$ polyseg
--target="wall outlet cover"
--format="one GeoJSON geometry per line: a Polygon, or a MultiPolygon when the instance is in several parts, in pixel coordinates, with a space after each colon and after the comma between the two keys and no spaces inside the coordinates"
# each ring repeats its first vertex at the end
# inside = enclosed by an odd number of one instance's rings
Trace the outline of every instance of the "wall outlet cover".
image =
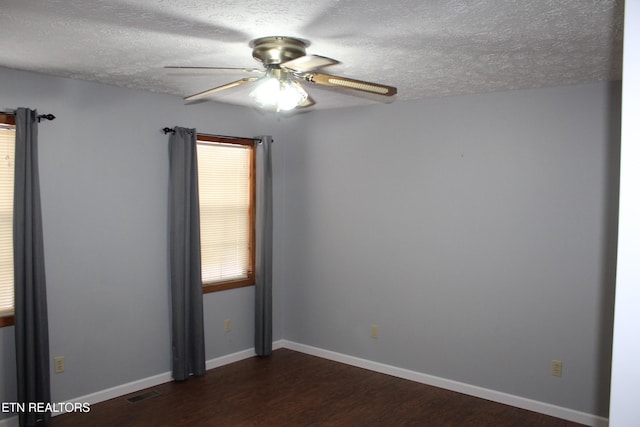
{"type": "Polygon", "coordinates": [[[55,373],[60,373],[64,372],[65,368],[65,363],[64,356],[56,356],[58,357],[54,357],[54,369],[55,373]]]}
{"type": "Polygon", "coordinates": [[[379,336],[379,329],[377,325],[372,325],[371,328],[371,338],[377,339],[379,336]]]}

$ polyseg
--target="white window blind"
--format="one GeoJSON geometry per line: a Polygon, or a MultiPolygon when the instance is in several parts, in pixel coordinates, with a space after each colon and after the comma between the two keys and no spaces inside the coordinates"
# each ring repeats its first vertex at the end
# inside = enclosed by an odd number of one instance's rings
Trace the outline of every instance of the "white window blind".
{"type": "Polygon", "coordinates": [[[14,308],[14,284],[13,261],[13,209],[14,175],[15,129],[9,125],[0,124],[0,316],[12,315],[14,308]]]}
{"type": "Polygon", "coordinates": [[[252,227],[251,222],[251,147],[241,145],[206,142],[197,144],[198,163],[202,277],[203,283],[208,284],[246,279],[250,276],[252,227]]]}

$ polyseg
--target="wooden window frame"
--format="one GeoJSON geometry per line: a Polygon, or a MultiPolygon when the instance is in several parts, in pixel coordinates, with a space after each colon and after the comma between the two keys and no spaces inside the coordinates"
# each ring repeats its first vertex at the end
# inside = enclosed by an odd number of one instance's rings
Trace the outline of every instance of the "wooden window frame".
{"type": "MultiPolygon", "coordinates": [[[[12,314],[10,315],[0,316],[0,327],[14,326],[14,315],[12,314]]],[[[0,123],[4,124],[15,125],[15,116],[11,114],[6,114],[2,113],[4,114],[0,114],[0,123]]],[[[15,306],[14,309],[15,311],[15,306]]]]}
{"type": "Polygon", "coordinates": [[[9,316],[4,316],[0,317],[0,327],[14,326],[14,315],[7,315],[9,316]]]}
{"type": "Polygon", "coordinates": [[[255,183],[255,164],[256,148],[254,139],[235,138],[231,138],[201,134],[197,134],[197,144],[217,143],[241,145],[250,147],[249,164],[249,175],[250,183],[249,188],[250,206],[249,219],[250,223],[249,230],[249,261],[248,278],[240,280],[223,281],[211,283],[203,283],[202,286],[203,293],[209,293],[250,286],[255,285],[255,226],[256,208],[255,204],[256,200],[255,193],[256,181],[255,183]]]}

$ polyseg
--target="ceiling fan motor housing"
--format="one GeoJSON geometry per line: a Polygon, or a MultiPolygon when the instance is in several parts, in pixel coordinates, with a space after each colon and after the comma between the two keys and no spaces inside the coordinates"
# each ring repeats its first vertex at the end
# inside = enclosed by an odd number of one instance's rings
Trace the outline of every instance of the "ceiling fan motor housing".
{"type": "Polygon", "coordinates": [[[253,48],[253,57],[258,61],[263,63],[266,67],[272,65],[277,65],[306,55],[306,49],[308,42],[300,39],[289,37],[265,37],[256,39],[251,41],[249,46],[253,48]]]}

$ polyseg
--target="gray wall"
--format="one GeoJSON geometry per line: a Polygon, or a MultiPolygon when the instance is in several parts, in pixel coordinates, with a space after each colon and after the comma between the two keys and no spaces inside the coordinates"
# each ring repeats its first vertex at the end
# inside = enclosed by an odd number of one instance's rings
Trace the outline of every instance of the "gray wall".
{"type": "MultiPolygon", "coordinates": [[[[177,97],[0,69],[0,108],[29,107],[58,115],[58,120],[40,125],[42,194],[50,318],[51,356],[66,356],[66,373],[52,375],[53,400],[61,401],[170,371],[166,230],[167,137],[158,130],[167,125],[193,126],[204,132],[247,136],[266,134],[274,135],[275,206],[274,339],[281,338],[592,413],[606,416],[609,375],[613,265],[618,138],[619,84],[597,84],[439,99],[313,113],[277,120],[245,108],[209,103],[185,107],[177,97]],[[549,376],[551,358],[564,360],[564,377],[549,376]],[[369,326],[380,325],[380,339],[369,339],[369,326]]],[[[205,295],[207,359],[253,347],[253,289],[247,288],[205,295]],[[224,318],[232,319],[233,333],[223,334],[224,318]]],[[[13,328],[0,328],[0,401],[15,401],[13,362],[13,328]]]]}
{"type": "MultiPolygon", "coordinates": [[[[281,124],[246,108],[210,103],[187,106],[177,97],[137,91],[97,84],[0,69],[0,108],[28,107],[57,115],[56,121],[42,123],[39,129],[43,220],[48,290],[50,342],[51,356],[66,356],[66,372],[52,375],[53,401],[62,401],[170,371],[170,327],[167,259],[167,231],[168,137],[161,133],[162,127],[178,125],[197,128],[200,132],[244,136],[271,134],[275,137],[274,170],[281,170],[281,124]]],[[[253,347],[253,287],[205,294],[206,356],[210,359],[253,347]],[[227,318],[232,320],[232,333],[224,334],[223,321],[227,318]]],[[[15,401],[13,327],[0,328],[0,401],[15,401]]],[[[275,339],[282,337],[279,281],[281,269],[275,268],[275,339]]],[[[275,210],[280,209],[279,176],[275,176],[275,210]]],[[[276,221],[276,233],[282,223],[276,221]]],[[[276,239],[276,248],[283,245],[276,239]]]]}
{"type": "Polygon", "coordinates": [[[619,138],[620,84],[596,84],[437,99],[337,111],[322,111],[300,117],[286,147],[286,268],[284,336],[289,340],[606,417],[608,408],[612,304],[619,138]],[[564,361],[564,375],[560,378],[550,376],[552,358],[564,361]],[[369,338],[371,324],[379,325],[379,339],[369,338]]]}

